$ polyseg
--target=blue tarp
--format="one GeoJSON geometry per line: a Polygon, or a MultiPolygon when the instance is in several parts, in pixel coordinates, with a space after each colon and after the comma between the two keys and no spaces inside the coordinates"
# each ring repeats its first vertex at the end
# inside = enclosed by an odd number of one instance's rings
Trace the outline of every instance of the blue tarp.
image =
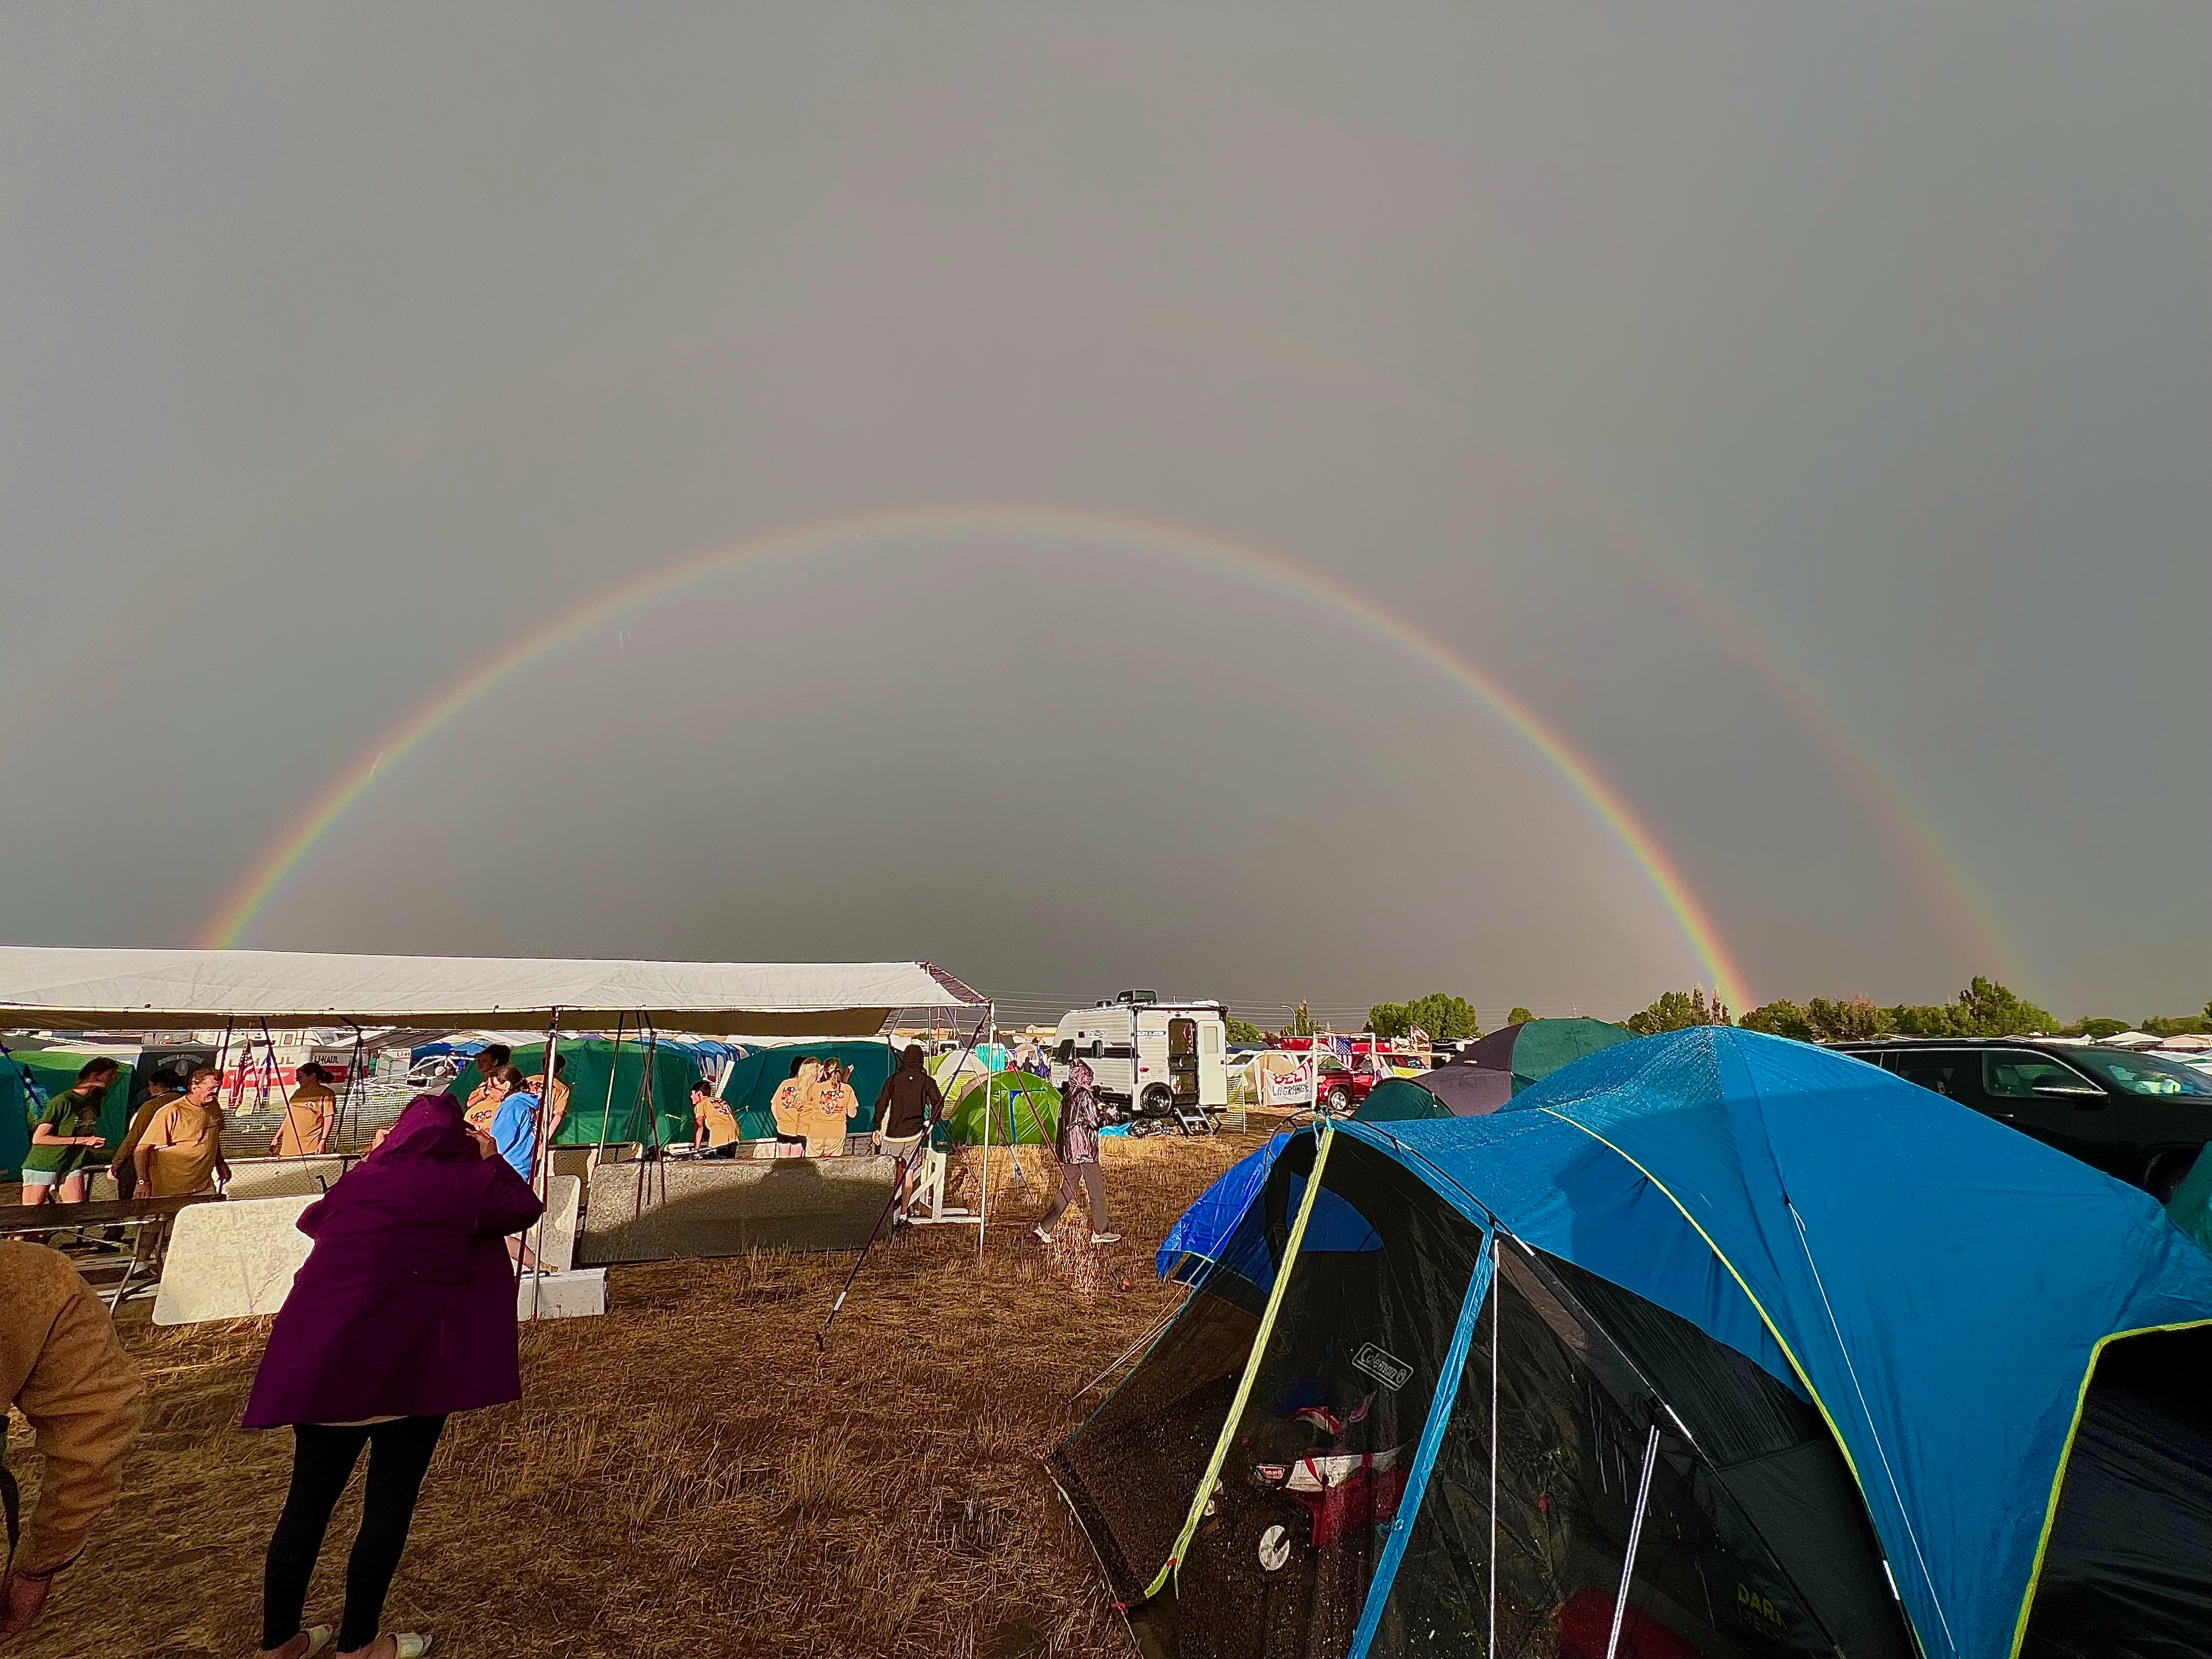
{"type": "Polygon", "coordinates": [[[1935,1659],[2011,1654],[2080,1399],[2100,1345],[2118,1334],[2212,1322],[2212,1264],[2145,1194],[2010,1129],[1859,1060],[1761,1033],[1703,1026],[1617,1046],[1566,1066],[1490,1117],[1339,1126],[1346,1133],[1397,1157],[1473,1220],[1493,1215],[1512,1233],[1676,1312],[1816,1401],[1840,1436],[1923,1647],[1935,1659]]]}

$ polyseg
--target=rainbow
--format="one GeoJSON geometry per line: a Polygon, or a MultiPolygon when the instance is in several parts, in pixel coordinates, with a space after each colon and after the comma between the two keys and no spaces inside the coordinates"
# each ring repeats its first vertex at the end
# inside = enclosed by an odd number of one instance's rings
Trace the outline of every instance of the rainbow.
{"type": "Polygon", "coordinates": [[[536,659],[576,639],[592,627],[708,574],[754,560],[869,540],[961,532],[1023,535],[1106,545],[1138,546],[1251,573],[1316,598],[1430,662],[1501,716],[1570,783],[1629,853],[1668,908],[1722,999],[1740,1010],[1753,1006],[1747,982],[1706,909],[1665,851],[1620,796],[1566,739],[1499,681],[1433,636],[1333,579],[1260,550],[1205,532],[1139,519],[1017,506],[982,505],[908,510],[788,527],[660,568],[601,594],[520,638],[467,672],[392,726],[340,773],[262,854],[203,930],[204,945],[232,949],[320,839],[367,791],[377,776],[463,709],[536,659]]]}

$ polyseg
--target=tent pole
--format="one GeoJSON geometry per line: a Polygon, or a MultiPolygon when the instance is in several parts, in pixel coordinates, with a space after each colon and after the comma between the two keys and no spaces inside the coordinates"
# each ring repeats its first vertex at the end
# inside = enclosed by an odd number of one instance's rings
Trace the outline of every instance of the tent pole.
{"type": "Polygon", "coordinates": [[[1631,1584],[1647,1509],[1650,1486],[1660,1443],[1660,1425],[1655,1410],[1648,1432],[1638,1492],[1606,1651],[1606,1659],[1616,1659],[1631,1584]]]}
{"type": "Polygon", "coordinates": [[[1502,1312],[1503,1274],[1497,1271],[1498,1261],[1493,1230],[1492,1256],[1493,1270],[1491,1291],[1492,1317],[1489,1440],[1489,1512],[1490,1541],[1488,1554],[1489,1604],[1488,1629],[1488,1659],[1497,1659],[1498,1517],[1497,1513],[1499,1453],[1498,1401],[1502,1312]]]}
{"type": "MultiPolygon", "coordinates": [[[[898,1203],[900,1187],[912,1162],[924,1155],[944,1106],[940,1097],[939,1107],[927,1115],[915,1146],[896,1170],[891,1194],[837,1296],[817,1337],[817,1352],[825,1346],[827,1335],[856,1280],[878,1235],[881,1233],[898,1203]]],[[[963,1061],[982,1029],[981,1021],[970,1034],[960,1058],[963,1061]]]]}
{"type": "Polygon", "coordinates": [[[625,1016],[624,1011],[618,1011],[606,1096],[596,1148],[593,1168],[595,1172],[599,1161],[604,1158],[619,1063],[621,1042],[625,1016]]]}
{"type": "MultiPolygon", "coordinates": [[[[536,1109],[531,1187],[543,1201],[548,1188],[550,1151],[545,1132],[558,1048],[560,1009],[549,1010],[544,1064],[544,1082],[536,1109]]],[[[542,1264],[538,1253],[544,1243],[544,1217],[542,1207],[539,1218],[524,1231],[523,1249],[516,1257],[517,1287],[519,1291],[525,1256],[529,1257],[532,1284],[532,1321],[538,1319],[542,1295],[542,1264]],[[530,1241],[534,1232],[535,1246],[530,1241]]]]}

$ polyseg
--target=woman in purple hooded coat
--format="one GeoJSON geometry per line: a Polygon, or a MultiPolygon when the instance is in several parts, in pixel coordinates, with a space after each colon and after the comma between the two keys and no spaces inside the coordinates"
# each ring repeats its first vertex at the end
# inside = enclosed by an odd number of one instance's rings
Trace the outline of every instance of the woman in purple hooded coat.
{"type": "Polygon", "coordinates": [[[539,1217],[544,1205],[483,1133],[470,1130],[449,1094],[417,1096],[365,1158],[302,1214],[297,1226],[316,1242],[275,1322],[251,1395],[244,1427],[292,1426],[295,1438],[291,1486],[265,1558],[264,1654],[307,1659],[329,1649],[334,1632],[301,1626],[306,1595],[329,1519],[364,1445],[371,1448],[362,1517],[349,1561],[343,1624],[335,1633],[341,1655],[365,1659],[414,1659],[430,1645],[421,1635],[378,1635],[382,1604],[404,1545],[420,1485],[447,1414],[520,1398],[514,1279],[504,1239],[539,1217]]]}

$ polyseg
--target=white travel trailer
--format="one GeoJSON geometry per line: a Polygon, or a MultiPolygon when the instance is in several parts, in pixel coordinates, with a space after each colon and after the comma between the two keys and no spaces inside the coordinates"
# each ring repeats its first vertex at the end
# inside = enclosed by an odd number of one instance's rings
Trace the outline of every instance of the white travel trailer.
{"type": "Polygon", "coordinates": [[[1163,1002],[1153,991],[1123,991],[1115,1000],[1068,1012],[1058,1022],[1054,1079],[1064,1085],[1069,1064],[1079,1055],[1089,1064],[1100,1097],[1137,1117],[1181,1121],[1188,1130],[1227,1107],[1227,1080],[1224,1063],[1226,1036],[1225,1006],[1215,1001],[1163,1002]]]}

